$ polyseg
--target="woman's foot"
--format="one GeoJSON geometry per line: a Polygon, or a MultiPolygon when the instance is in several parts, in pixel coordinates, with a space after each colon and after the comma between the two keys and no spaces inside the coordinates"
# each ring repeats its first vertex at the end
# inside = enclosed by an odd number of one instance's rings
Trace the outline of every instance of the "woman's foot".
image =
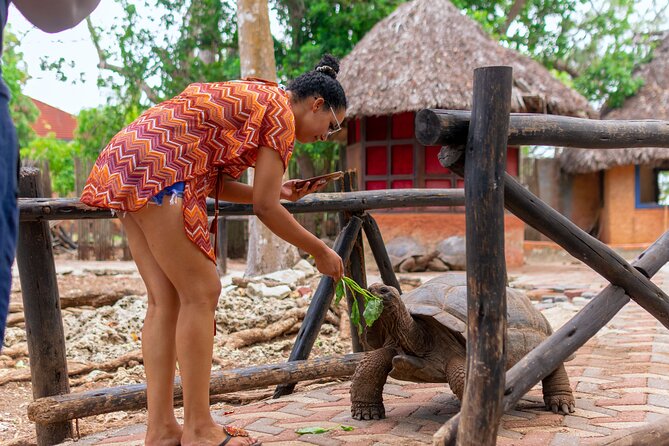
{"type": "Polygon", "coordinates": [[[149,426],[145,437],[145,446],[178,446],[181,444],[182,430],[181,426],[175,421],[175,422],[167,426],[162,426],[161,428],[149,426]]]}
{"type": "Polygon", "coordinates": [[[216,424],[195,429],[191,432],[185,431],[181,439],[181,446],[218,446],[224,444],[227,446],[257,446],[261,444],[256,438],[250,437],[246,430],[232,426],[223,426],[216,424]]]}

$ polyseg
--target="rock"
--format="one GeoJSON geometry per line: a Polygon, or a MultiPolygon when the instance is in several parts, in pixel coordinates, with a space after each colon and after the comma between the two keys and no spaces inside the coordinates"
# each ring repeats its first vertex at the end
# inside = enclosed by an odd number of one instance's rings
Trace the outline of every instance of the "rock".
{"type": "Polygon", "coordinates": [[[302,259],[292,268],[295,270],[301,271],[305,273],[307,277],[314,275],[318,272],[317,271],[307,260],[303,259],[302,259]]]}
{"type": "Polygon", "coordinates": [[[551,291],[550,289],[546,288],[536,288],[538,289],[533,289],[526,292],[527,297],[532,300],[537,300],[541,299],[542,296],[549,295],[551,291]]]}
{"type": "Polygon", "coordinates": [[[312,291],[311,287],[303,286],[304,287],[299,287],[297,288],[297,292],[298,292],[300,297],[311,295],[312,291]]]}
{"type": "Polygon", "coordinates": [[[288,269],[286,270],[282,270],[260,276],[260,280],[270,280],[279,284],[283,284],[287,285],[292,288],[295,288],[299,282],[306,278],[307,275],[304,271],[292,269],[288,269]]]}
{"type": "Polygon", "coordinates": [[[262,283],[256,283],[250,282],[246,289],[246,294],[250,297],[261,297],[270,298],[283,299],[289,296],[291,292],[291,288],[286,285],[281,285],[273,287],[269,287],[262,283]]]}
{"type": "Polygon", "coordinates": [[[600,294],[597,292],[588,291],[586,292],[581,293],[581,297],[582,297],[589,300],[600,294]]]}
{"type": "Polygon", "coordinates": [[[582,289],[580,289],[568,290],[568,289],[564,291],[564,293],[568,298],[572,299],[576,297],[583,295],[581,294],[586,290],[582,289]]]}

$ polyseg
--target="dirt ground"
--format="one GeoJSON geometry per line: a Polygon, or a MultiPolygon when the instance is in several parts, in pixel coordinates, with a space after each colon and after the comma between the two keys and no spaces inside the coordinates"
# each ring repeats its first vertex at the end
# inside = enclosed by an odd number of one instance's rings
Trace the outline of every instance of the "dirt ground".
{"type": "MultiPolygon", "coordinates": [[[[143,382],[144,374],[140,356],[109,368],[109,363],[132,352],[139,352],[142,320],[146,304],[145,287],[131,262],[78,262],[61,255],[56,262],[61,300],[69,298],[97,299],[101,296],[115,295],[118,299],[113,304],[101,306],[75,306],[62,309],[69,371],[89,365],[88,371],[69,378],[73,392],[143,382]]],[[[229,264],[229,274],[222,278],[225,296],[220,300],[216,318],[218,329],[215,348],[215,369],[225,369],[287,361],[299,325],[273,340],[236,349],[224,345],[231,333],[254,327],[264,328],[280,320],[282,315],[293,309],[306,307],[319,279],[318,274],[306,279],[288,298],[260,300],[248,297],[244,289],[231,284],[232,277],[243,275],[244,264],[232,260],[229,264]]],[[[26,411],[32,397],[30,382],[24,324],[19,321],[9,325],[0,361],[0,446],[35,445],[34,426],[27,418],[26,411]]],[[[550,301],[557,296],[588,294],[593,295],[605,285],[605,281],[584,266],[570,262],[543,264],[534,262],[508,272],[511,286],[524,289],[536,300],[550,301]]],[[[351,349],[346,319],[342,320],[340,309],[332,309],[311,353],[312,357],[343,354],[351,349]]],[[[145,421],[145,411],[111,413],[78,420],[78,431],[83,435],[145,421]]],[[[217,397],[217,405],[243,403],[271,397],[272,388],[217,397]]],[[[439,273],[412,273],[400,275],[405,291],[439,273]]],[[[16,311],[22,301],[19,279],[15,277],[12,296],[12,308],[16,311]]],[[[557,326],[575,312],[567,310],[552,311],[546,303],[545,308],[552,313],[557,326]]],[[[368,270],[368,283],[378,281],[378,272],[368,270]]],[[[320,383],[305,383],[301,387],[316,386],[320,383]]],[[[20,310],[11,315],[21,315],[20,310]]]]}

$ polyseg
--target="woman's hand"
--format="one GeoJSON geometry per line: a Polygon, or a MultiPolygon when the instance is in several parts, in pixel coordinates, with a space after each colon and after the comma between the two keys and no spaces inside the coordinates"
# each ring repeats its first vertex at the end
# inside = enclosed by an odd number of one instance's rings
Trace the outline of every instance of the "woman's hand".
{"type": "Polygon", "coordinates": [[[324,247],[326,248],[318,254],[314,256],[315,263],[318,271],[325,275],[332,277],[336,284],[344,275],[344,268],[342,260],[336,252],[328,247],[324,247]]]}
{"type": "Polygon", "coordinates": [[[307,182],[302,188],[297,188],[297,183],[302,180],[288,180],[282,184],[280,198],[291,201],[296,201],[309,194],[315,192],[320,189],[327,184],[327,181],[321,182],[313,182],[315,183],[307,182]]]}

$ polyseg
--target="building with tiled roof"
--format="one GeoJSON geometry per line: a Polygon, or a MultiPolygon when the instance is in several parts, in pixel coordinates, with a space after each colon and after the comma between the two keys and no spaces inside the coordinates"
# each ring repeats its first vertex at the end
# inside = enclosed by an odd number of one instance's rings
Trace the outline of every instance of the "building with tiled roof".
{"type": "Polygon", "coordinates": [[[58,139],[65,140],[72,140],[74,136],[74,131],[77,124],[76,117],[64,111],[33,98],[31,99],[39,111],[39,115],[37,119],[31,126],[38,136],[42,137],[46,137],[52,134],[58,139]]]}

